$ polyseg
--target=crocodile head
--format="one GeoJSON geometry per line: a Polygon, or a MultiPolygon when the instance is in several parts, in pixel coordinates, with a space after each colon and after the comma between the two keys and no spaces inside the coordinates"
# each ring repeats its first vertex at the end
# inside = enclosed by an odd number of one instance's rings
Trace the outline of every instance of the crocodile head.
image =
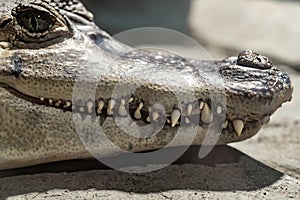
{"type": "MultiPolygon", "coordinates": [[[[105,118],[116,117],[130,117],[142,126],[149,124],[163,123],[163,129],[162,134],[172,132],[181,126],[188,128],[197,126],[205,129],[217,119],[219,115],[225,116],[221,127],[222,133],[218,144],[223,144],[243,140],[252,136],[267,122],[272,114],[285,102],[291,100],[292,90],[290,78],[286,73],[274,66],[266,57],[249,50],[241,53],[236,57],[218,61],[198,61],[163,52],[147,50],[137,50],[116,41],[94,24],[92,15],[77,1],[39,0],[9,1],[0,0],[0,85],[12,95],[45,109],[52,108],[68,112],[72,111],[85,115],[94,114],[105,118]],[[93,89],[90,83],[97,83],[94,99],[77,98],[73,97],[74,87],[77,80],[82,81],[83,90],[93,89]],[[116,85],[120,88],[115,95],[116,85]],[[185,101],[178,102],[178,96],[185,101]],[[160,104],[164,109],[153,105],[160,104]],[[223,103],[216,101],[220,99],[223,103]]],[[[196,143],[201,144],[203,140],[203,135],[201,131],[199,138],[196,143]]],[[[163,143],[157,145],[148,145],[149,148],[161,147],[163,143]]],[[[63,117],[61,112],[53,122],[63,117]]]]}

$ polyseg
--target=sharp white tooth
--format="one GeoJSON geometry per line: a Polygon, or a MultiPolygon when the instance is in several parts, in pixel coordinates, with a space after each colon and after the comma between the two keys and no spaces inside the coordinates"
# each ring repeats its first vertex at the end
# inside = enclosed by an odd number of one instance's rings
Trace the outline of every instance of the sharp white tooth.
{"type": "Polygon", "coordinates": [[[235,130],[237,136],[241,136],[242,132],[244,128],[244,123],[243,121],[239,119],[234,119],[236,120],[233,120],[234,131],[235,130]]]}
{"type": "Polygon", "coordinates": [[[87,111],[89,114],[93,113],[93,107],[94,105],[92,101],[88,101],[86,107],[87,105],[87,111]]]}
{"type": "Polygon", "coordinates": [[[133,99],[135,98],[131,97],[128,102],[129,103],[131,103],[135,100],[133,99]]]}
{"type": "Polygon", "coordinates": [[[121,99],[121,103],[118,112],[119,110],[119,115],[122,117],[126,117],[127,115],[127,111],[125,107],[125,99],[121,99]]]}
{"type": "Polygon", "coordinates": [[[125,99],[121,99],[121,105],[125,106],[125,99]]]}
{"type": "Polygon", "coordinates": [[[100,100],[98,103],[97,114],[100,114],[98,115],[102,114],[102,110],[104,106],[104,101],[100,100]]]}
{"type": "Polygon", "coordinates": [[[61,105],[61,101],[60,100],[56,102],[55,105],[57,107],[59,107],[61,105]]]}
{"type": "Polygon", "coordinates": [[[222,124],[222,128],[224,129],[227,128],[228,124],[228,120],[224,120],[226,121],[222,124]]]}
{"type": "Polygon", "coordinates": [[[190,103],[188,106],[187,112],[188,110],[187,115],[191,115],[193,107],[192,103],[191,105],[190,103]]]}
{"type": "Polygon", "coordinates": [[[188,124],[191,122],[189,118],[187,116],[185,119],[185,123],[188,124]]]}
{"type": "Polygon", "coordinates": [[[201,121],[206,124],[208,124],[212,122],[213,120],[213,116],[210,108],[207,103],[204,103],[203,112],[202,110],[201,117],[201,121]]]}
{"type": "Polygon", "coordinates": [[[107,115],[113,115],[113,111],[112,111],[116,104],[116,101],[112,99],[110,101],[109,99],[107,110],[107,115]]]}
{"type": "Polygon", "coordinates": [[[46,99],[44,97],[40,97],[40,100],[43,101],[46,99]]]}
{"type": "Polygon", "coordinates": [[[84,107],[80,107],[79,110],[79,112],[83,112],[81,113],[85,112],[85,111],[84,107]]]}
{"type": "Polygon", "coordinates": [[[53,103],[53,99],[50,99],[48,100],[50,105],[54,104],[53,103]]]}
{"type": "Polygon", "coordinates": [[[64,108],[68,108],[73,104],[70,102],[68,100],[64,106],[64,108]]]}
{"type": "Polygon", "coordinates": [[[140,110],[142,109],[144,105],[143,102],[141,102],[138,107],[139,111],[140,110]]]}
{"type": "Polygon", "coordinates": [[[153,112],[152,115],[152,119],[153,121],[157,121],[158,117],[159,119],[159,114],[157,112],[153,112]]]}
{"type": "Polygon", "coordinates": [[[200,101],[199,106],[199,107],[201,111],[204,107],[204,102],[202,101],[200,101]]]}
{"type": "Polygon", "coordinates": [[[167,124],[171,124],[171,120],[169,119],[167,119],[167,124]]]}
{"type": "Polygon", "coordinates": [[[171,115],[171,126],[174,127],[175,127],[181,115],[181,112],[177,109],[173,110],[173,111],[171,115]]]}
{"type": "Polygon", "coordinates": [[[217,108],[217,114],[221,114],[222,112],[222,108],[223,107],[219,106],[217,108]]]}
{"type": "Polygon", "coordinates": [[[140,120],[142,117],[140,110],[137,109],[134,113],[134,118],[138,120],[140,120]]]}
{"type": "Polygon", "coordinates": [[[141,109],[142,109],[144,105],[143,102],[141,102],[138,107],[134,113],[134,118],[138,120],[142,119],[141,109]]]}
{"type": "Polygon", "coordinates": [[[150,117],[149,115],[146,119],[146,120],[149,124],[151,121],[150,117]]]}

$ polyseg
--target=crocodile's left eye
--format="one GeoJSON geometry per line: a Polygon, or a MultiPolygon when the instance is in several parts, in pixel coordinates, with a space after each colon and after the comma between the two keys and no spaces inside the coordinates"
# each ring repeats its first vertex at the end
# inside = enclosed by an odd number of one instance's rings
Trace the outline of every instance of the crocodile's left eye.
{"type": "Polygon", "coordinates": [[[39,11],[25,11],[20,13],[19,13],[17,17],[18,23],[30,32],[33,33],[42,33],[48,30],[53,26],[55,22],[55,18],[54,18],[49,14],[47,12],[39,11]]]}
{"type": "Polygon", "coordinates": [[[11,13],[12,17],[14,17],[14,21],[12,27],[10,42],[15,46],[19,48],[32,48],[36,49],[45,47],[56,44],[60,42],[73,36],[74,35],[74,31],[70,23],[67,18],[60,13],[53,7],[49,4],[44,4],[38,5],[33,2],[29,4],[27,3],[21,4],[14,8],[11,13]]]}

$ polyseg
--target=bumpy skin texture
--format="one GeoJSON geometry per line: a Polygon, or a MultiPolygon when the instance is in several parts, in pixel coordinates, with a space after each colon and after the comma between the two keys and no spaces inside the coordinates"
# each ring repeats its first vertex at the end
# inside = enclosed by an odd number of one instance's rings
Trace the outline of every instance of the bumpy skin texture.
{"type": "MultiPolygon", "coordinates": [[[[91,158],[90,154],[82,143],[78,130],[75,125],[89,119],[100,126],[109,139],[123,150],[134,152],[138,152],[160,148],[168,144],[175,136],[179,128],[186,134],[179,137],[179,142],[173,145],[188,145],[187,138],[192,137],[194,145],[201,145],[207,133],[214,134],[221,133],[217,140],[217,145],[244,140],[256,134],[263,125],[268,122],[270,116],[285,102],[291,100],[292,90],[290,78],[286,73],[278,69],[265,57],[250,51],[242,52],[238,57],[220,61],[200,61],[182,58],[168,53],[134,49],[116,41],[94,24],[92,14],[87,11],[78,0],[0,0],[0,169],[20,167],[68,159],[91,158]],[[136,128],[128,125],[132,123],[149,128],[150,132],[138,132],[136,128]],[[207,132],[209,124],[216,127],[214,133],[207,132]],[[144,138],[135,137],[127,133],[148,136],[144,138]],[[86,91],[94,91],[92,96],[87,95],[86,91]],[[155,129],[162,126],[156,134],[155,129]],[[122,130],[120,125],[128,129],[122,130]]],[[[110,148],[109,144],[101,143],[101,138],[92,138],[93,127],[85,127],[85,133],[90,137],[92,148],[101,152],[101,156],[109,156],[120,152],[110,148]]]]}

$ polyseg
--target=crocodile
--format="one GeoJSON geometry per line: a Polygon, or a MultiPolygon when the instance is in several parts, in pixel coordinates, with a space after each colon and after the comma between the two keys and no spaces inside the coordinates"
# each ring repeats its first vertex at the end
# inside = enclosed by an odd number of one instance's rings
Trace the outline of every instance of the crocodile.
{"type": "MultiPolygon", "coordinates": [[[[245,140],[255,135],[263,125],[269,122],[271,116],[283,103],[291,100],[293,88],[288,74],[275,66],[267,57],[250,50],[243,51],[236,56],[221,60],[198,60],[151,49],[137,49],[117,41],[94,23],[93,16],[79,0],[0,0],[0,151],[0,169],[16,168],[64,160],[93,158],[90,149],[84,143],[78,129],[79,123],[88,120],[99,125],[109,140],[123,150],[138,153],[162,148],[169,144],[179,131],[183,133],[175,145],[202,145],[209,134],[218,136],[213,144],[221,145],[245,140]],[[193,140],[190,144],[185,140],[191,136],[193,140]],[[92,95],[87,95],[86,91],[91,91],[92,95]]],[[[101,142],[101,146],[97,147],[103,157],[115,155],[115,150],[101,142]]],[[[84,136],[89,138],[89,131],[95,131],[87,129],[84,136]]]]}

